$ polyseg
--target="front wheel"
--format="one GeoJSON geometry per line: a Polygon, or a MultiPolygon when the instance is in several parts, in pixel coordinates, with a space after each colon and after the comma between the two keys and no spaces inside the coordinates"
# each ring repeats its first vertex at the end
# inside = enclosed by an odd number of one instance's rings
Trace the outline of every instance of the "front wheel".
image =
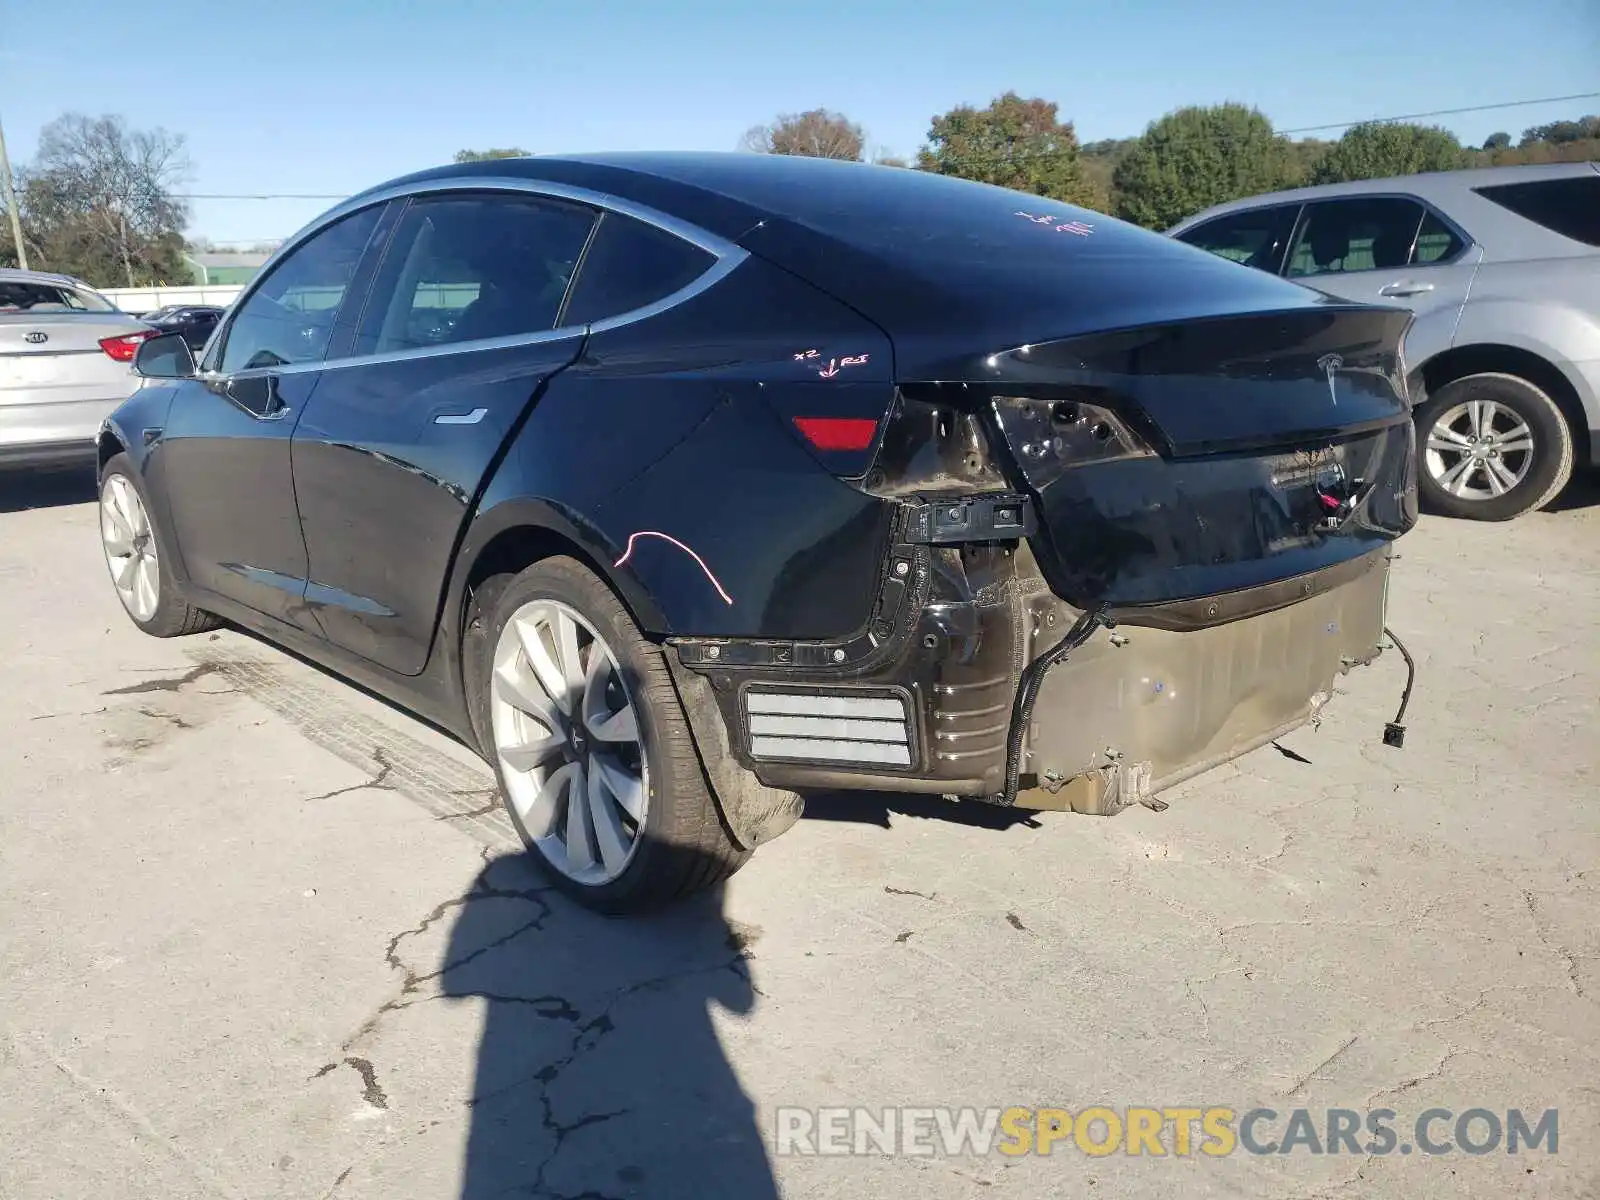
{"type": "Polygon", "coordinates": [[[1506,520],[1549,503],[1566,485],[1574,466],[1574,442],[1564,413],[1546,393],[1525,379],[1502,373],[1481,373],[1454,380],[1418,408],[1416,420],[1422,452],[1418,483],[1422,498],[1432,510],[1448,515],[1481,520],[1506,520]]]}
{"type": "Polygon", "coordinates": [[[135,470],[125,455],[119,454],[110,459],[102,473],[99,508],[102,548],[116,593],[130,619],[145,633],[159,637],[182,636],[215,627],[218,622],[209,614],[186,603],[161,552],[146,498],[135,470]]]}
{"type": "Polygon", "coordinates": [[[559,887],[596,911],[623,912],[654,908],[714,884],[732,874],[748,857],[729,838],[711,795],[673,683],[658,648],[646,641],[606,584],[574,559],[557,557],[541,561],[480,595],[482,635],[470,639],[471,690],[475,722],[496,771],[508,813],[525,844],[559,887]]]}

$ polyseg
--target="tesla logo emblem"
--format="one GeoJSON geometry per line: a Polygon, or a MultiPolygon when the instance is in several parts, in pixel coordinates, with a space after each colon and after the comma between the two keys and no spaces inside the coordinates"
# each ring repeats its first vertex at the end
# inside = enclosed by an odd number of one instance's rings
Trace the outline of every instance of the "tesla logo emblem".
{"type": "Polygon", "coordinates": [[[48,341],[48,335],[40,331],[33,331],[24,335],[24,341],[30,344],[38,345],[48,341]]]}
{"type": "Polygon", "coordinates": [[[1327,381],[1332,404],[1337,407],[1336,380],[1337,373],[1344,365],[1344,361],[1339,354],[1327,354],[1317,360],[1317,365],[1325,374],[1327,381]]]}

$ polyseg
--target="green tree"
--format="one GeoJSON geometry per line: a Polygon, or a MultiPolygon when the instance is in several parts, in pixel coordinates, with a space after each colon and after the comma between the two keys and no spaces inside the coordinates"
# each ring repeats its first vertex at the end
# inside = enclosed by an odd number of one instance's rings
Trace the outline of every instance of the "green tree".
{"type": "Polygon", "coordinates": [[[484,150],[462,149],[455,153],[453,161],[459,164],[528,156],[532,152],[518,147],[494,148],[484,150]]]}
{"type": "Polygon", "coordinates": [[[1352,125],[1318,162],[1311,180],[1317,184],[1390,177],[1426,172],[1458,169],[1468,164],[1468,156],[1454,135],[1440,127],[1402,123],[1375,122],[1352,125]]]}
{"type": "Polygon", "coordinates": [[[190,273],[182,258],[182,234],[188,212],[173,190],[189,170],[182,137],[163,130],[135,130],[119,116],[90,117],[70,112],[43,126],[35,158],[23,172],[17,199],[31,266],[76,275],[98,286],[138,286],[187,279],[190,273]]]}
{"type": "Polygon", "coordinates": [[[1498,131],[1486,138],[1482,146],[1483,151],[1493,151],[1507,149],[1511,144],[1511,135],[1504,131],[1498,131]]]}
{"type": "Polygon", "coordinates": [[[1073,123],[1059,121],[1056,104],[1039,98],[1025,99],[1010,90],[982,110],[964,104],[932,119],[927,143],[917,155],[920,169],[1010,188],[1069,203],[1088,205],[1095,200],[1095,190],[1084,171],[1073,123]]]}
{"type": "Polygon", "coordinates": [[[1600,116],[1587,116],[1576,120],[1563,120],[1529,128],[1522,135],[1519,145],[1523,147],[1538,143],[1547,143],[1559,145],[1600,138],[1600,116]]]}
{"type": "Polygon", "coordinates": [[[782,114],[769,124],[754,126],[743,135],[739,148],[752,152],[858,161],[862,159],[865,140],[862,128],[841,114],[820,108],[801,113],[782,114]]]}
{"type": "Polygon", "coordinates": [[[1137,142],[1138,138],[1123,138],[1084,143],[1080,147],[1080,161],[1093,196],[1093,201],[1088,207],[1105,212],[1113,212],[1115,208],[1114,174],[1117,166],[1137,142]]]}
{"type": "Polygon", "coordinates": [[[1217,203],[1279,189],[1299,182],[1300,174],[1295,149],[1288,139],[1275,133],[1269,120],[1256,109],[1230,103],[1214,106],[1181,108],[1150,124],[1141,138],[1124,154],[1113,175],[1117,216],[1149,228],[1164,229],[1185,217],[1217,203]]]}

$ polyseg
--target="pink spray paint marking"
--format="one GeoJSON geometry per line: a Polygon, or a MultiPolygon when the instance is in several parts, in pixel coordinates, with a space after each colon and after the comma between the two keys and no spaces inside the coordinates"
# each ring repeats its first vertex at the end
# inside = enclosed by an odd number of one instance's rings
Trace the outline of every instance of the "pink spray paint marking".
{"type": "MultiPolygon", "coordinates": [[[[829,358],[827,365],[817,369],[818,376],[825,379],[836,377],[843,368],[867,364],[870,356],[865,354],[854,356],[847,356],[840,358],[829,358]]],[[[792,358],[797,362],[805,362],[809,366],[814,366],[816,361],[820,361],[820,352],[814,348],[804,351],[795,353],[792,358]]]]}
{"type": "Polygon", "coordinates": [[[1062,222],[1056,216],[1044,215],[1037,216],[1033,214],[1017,210],[1014,214],[1036,224],[1054,227],[1054,232],[1063,232],[1082,237],[1090,236],[1095,228],[1092,224],[1075,220],[1062,222]]]}
{"type": "Polygon", "coordinates": [[[665,541],[685,552],[697,563],[719,595],[727,605],[732,606],[734,602],[705,562],[695,551],[682,542],[662,532],[650,530],[641,530],[630,535],[624,553],[614,562],[614,568],[619,568],[627,563],[634,551],[637,540],[644,537],[654,537],[665,541]]]}

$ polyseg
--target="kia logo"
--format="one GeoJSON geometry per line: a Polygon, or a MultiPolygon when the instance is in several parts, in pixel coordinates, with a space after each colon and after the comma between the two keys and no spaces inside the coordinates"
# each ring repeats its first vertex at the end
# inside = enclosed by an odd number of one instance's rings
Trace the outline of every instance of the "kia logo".
{"type": "Polygon", "coordinates": [[[30,344],[42,344],[48,341],[48,335],[43,332],[37,331],[28,332],[24,337],[24,341],[30,344]]]}

